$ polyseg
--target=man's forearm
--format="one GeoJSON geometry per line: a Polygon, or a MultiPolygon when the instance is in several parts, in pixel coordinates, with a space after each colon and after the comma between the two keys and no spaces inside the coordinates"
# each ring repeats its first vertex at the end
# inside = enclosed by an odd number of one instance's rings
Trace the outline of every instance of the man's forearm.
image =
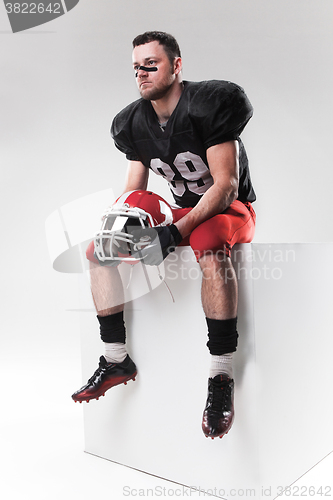
{"type": "Polygon", "coordinates": [[[219,213],[221,213],[230,206],[230,204],[238,197],[238,184],[237,179],[230,181],[230,186],[219,186],[217,183],[210,187],[202,197],[196,206],[186,215],[181,219],[175,223],[183,238],[189,235],[198,225],[219,213]]]}

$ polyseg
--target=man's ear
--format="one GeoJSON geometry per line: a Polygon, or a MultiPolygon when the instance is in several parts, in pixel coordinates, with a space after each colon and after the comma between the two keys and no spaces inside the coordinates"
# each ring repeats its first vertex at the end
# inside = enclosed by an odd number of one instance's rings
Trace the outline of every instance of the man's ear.
{"type": "Polygon", "coordinates": [[[180,73],[182,69],[182,61],[181,57],[176,57],[174,61],[173,66],[174,74],[176,74],[176,75],[180,73]]]}

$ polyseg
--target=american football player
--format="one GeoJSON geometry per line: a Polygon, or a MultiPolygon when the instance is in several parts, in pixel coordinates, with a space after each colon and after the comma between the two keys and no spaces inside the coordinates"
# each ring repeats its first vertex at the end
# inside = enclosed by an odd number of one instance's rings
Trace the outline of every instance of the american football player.
{"type": "Polygon", "coordinates": [[[149,171],[166,178],[177,206],[172,211],[172,218],[166,223],[151,224],[146,216],[129,230],[125,228],[124,219],[118,224],[119,240],[112,240],[115,229],[113,220],[111,229],[89,246],[87,256],[90,261],[92,292],[97,311],[101,337],[105,345],[105,354],[100,359],[99,367],[83,388],[72,395],[74,401],[88,401],[101,395],[111,387],[135,378],[136,367],[126,350],[123,310],[123,291],[117,266],[120,258],[141,259],[146,265],[158,265],[177,245],[187,242],[191,245],[202,271],[202,303],[208,330],[208,348],[211,355],[211,366],[208,381],[208,395],[202,421],[202,429],[206,437],[221,437],[229,431],[234,418],[233,394],[234,390],[232,359],[237,347],[237,281],[230,257],[231,248],[236,243],[250,242],[254,236],[255,215],[252,205],[256,198],[251,181],[247,156],[240,135],[252,115],[252,107],[243,89],[234,83],[220,80],[197,82],[183,81],[181,53],[177,41],[170,34],[154,31],[137,36],[133,41],[133,70],[141,97],[121,111],[113,120],[111,131],[116,147],[126,155],[128,167],[124,193],[121,202],[132,206],[128,199],[132,192],[147,193],[149,171]]]}

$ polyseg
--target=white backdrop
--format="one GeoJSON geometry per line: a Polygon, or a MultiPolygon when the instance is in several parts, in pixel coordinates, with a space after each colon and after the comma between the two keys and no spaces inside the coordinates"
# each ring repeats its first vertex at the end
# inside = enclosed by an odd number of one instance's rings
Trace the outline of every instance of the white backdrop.
{"type": "MultiPolygon", "coordinates": [[[[118,194],[122,189],[127,160],[113,145],[109,132],[112,117],[125,105],[138,97],[131,66],[131,41],[135,35],[147,29],[158,29],[172,32],[179,39],[184,61],[184,78],[192,80],[219,78],[235,81],[245,88],[256,111],[242,136],[249,154],[252,177],[258,198],[255,207],[259,217],[255,242],[332,242],[333,226],[330,222],[330,195],[333,175],[330,140],[333,102],[331,95],[333,72],[331,63],[333,54],[332,31],[333,5],[330,0],[224,0],[195,3],[189,0],[167,1],[101,0],[97,2],[82,0],[73,10],[56,20],[29,31],[12,34],[4,8],[0,10],[1,61],[1,178],[2,248],[3,272],[5,312],[14,313],[19,306],[35,324],[37,303],[41,317],[44,308],[50,315],[50,302],[58,311],[65,305],[59,295],[64,293],[64,279],[52,273],[46,247],[43,221],[56,209],[83,196],[108,188],[118,194]],[[30,290],[23,302],[18,299],[18,289],[30,290]]],[[[151,176],[150,187],[171,200],[165,181],[151,176]]]]}
{"type": "MultiPolygon", "coordinates": [[[[52,22],[25,32],[12,34],[4,7],[0,4],[1,98],[1,254],[2,258],[1,319],[2,366],[6,369],[16,360],[27,360],[37,366],[42,357],[75,364],[79,371],[79,329],[77,316],[68,311],[77,307],[76,276],[56,273],[52,269],[47,250],[44,221],[56,209],[83,196],[111,187],[116,194],[122,190],[126,165],[125,157],[114,148],[109,132],[112,117],[124,106],[138,97],[131,66],[131,41],[138,33],[152,29],[169,31],[178,39],[183,55],[185,80],[199,80],[215,78],[234,81],[244,87],[255,109],[254,115],[243,135],[250,161],[252,178],[258,197],[255,208],[259,217],[255,242],[332,242],[333,231],[330,202],[333,171],[331,167],[332,65],[333,54],[332,31],[333,3],[329,0],[213,0],[198,3],[191,0],[169,0],[164,2],[153,0],[82,0],[72,11],[52,22]]],[[[151,180],[150,188],[171,199],[165,184],[158,178],[151,180]]]]}

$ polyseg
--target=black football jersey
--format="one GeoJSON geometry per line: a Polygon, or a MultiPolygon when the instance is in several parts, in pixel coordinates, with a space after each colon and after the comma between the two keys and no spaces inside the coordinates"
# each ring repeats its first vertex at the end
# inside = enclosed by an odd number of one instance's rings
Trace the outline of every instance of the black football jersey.
{"type": "Polygon", "coordinates": [[[214,80],[199,82],[184,82],[184,88],[178,103],[165,127],[161,127],[150,100],[139,99],[122,110],[113,120],[111,131],[116,147],[125,154],[128,160],[141,161],[144,165],[165,178],[168,182],[176,203],[181,207],[194,207],[202,196],[213,183],[206,156],[206,150],[211,146],[232,140],[238,140],[240,145],[239,162],[239,191],[238,200],[254,202],[256,198],[251,182],[247,156],[244,146],[239,136],[253,113],[252,107],[243,89],[232,82],[214,80]]]}

